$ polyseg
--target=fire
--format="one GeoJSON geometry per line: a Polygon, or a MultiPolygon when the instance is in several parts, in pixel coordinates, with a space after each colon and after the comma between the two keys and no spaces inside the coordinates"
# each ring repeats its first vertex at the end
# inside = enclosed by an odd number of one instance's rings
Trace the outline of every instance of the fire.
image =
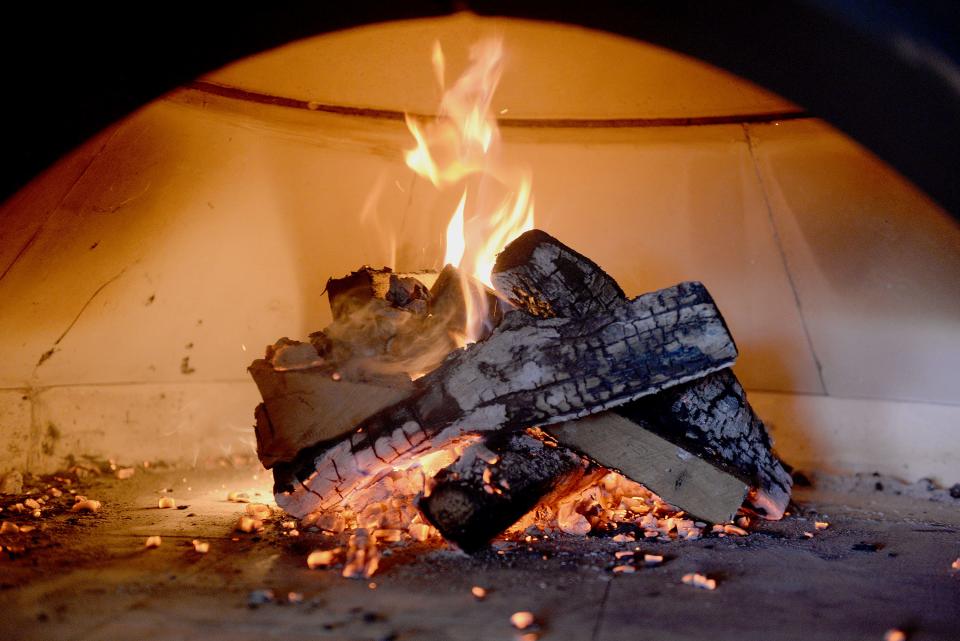
{"type": "Polygon", "coordinates": [[[460,187],[461,197],[447,227],[445,263],[458,267],[463,280],[467,312],[466,342],[474,342],[483,334],[488,302],[486,288],[492,288],[491,274],[497,254],[513,239],[534,227],[534,213],[531,176],[528,170],[508,166],[499,157],[500,133],[491,103],[502,72],[503,46],[501,39],[490,38],[476,43],[471,49],[469,67],[450,88],[444,88],[445,60],[440,44],[435,42],[432,58],[437,80],[443,92],[437,118],[423,125],[409,115],[405,121],[417,145],[405,154],[406,165],[440,189],[460,187]]]}
{"type": "MultiPolygon", "coordinates": [[[[406,124],[417,145],[405,153],[406,165],[439,189],[457,189],[461,197],[446,226],[445,263],[459,268],[468,319],[465,342],[474,342],[483,336],[492,286],[491,275],[497,254],[516,237],[534,227],[532,180],[528,170],[509,166],[498,158],[500,133],[490,105],[502,71],[503,47],[499,39],[487,39],[472,46],[469,67],[448,90],[445,86],[445,59],[439,43],[435,43],[432,58],[438,84],[444,91],[437,118],[424,124],[408,116],[406,124]]],[[[470,435],[445,444],[423,443],[418,455],[396,466],[385,463],[347,499],[328,509],[305,516],[298,525],[306,531],[320,531],[331,543],[310,553],[306,560],[309,569],[342,566],[342,576],[367,579],[379,569],[381,546],[408,540],[423,544],[440,543],[440,533],[425,521],[415,505],[416,497],[430,495],[436,473],[453,463],[480,436],[470,435]]],[[[707,523],[693,521],[642,486],[614,472],[597,472],[580,486],[537,506],[505,532],[508,539],[527,542],[562,534],[584,536],[592,532],[617,533],[611,539],[619,543],[636,542],[638,537],[664,541],[701,538],[707,523]]],[[[534,624],[532,613],[518,612],[512,620],[517,629],[534,624]]],[[[251,520],[249,532],[261,527],[266,514],[251,513],[240,518],[251,520]]],[[[645,564],[662,563],[662,556],[646,555],[645,564]]],[[[486,594],[485,588],[473,587],[473,595],[481,600],[486,594]]],[[[634,565],[620,565],[618,572],[633,572],[634,565]]],[[[497,464],[497,457],[491,453],[489,465],[497,464]]],[[[414,379],[422,372],[407,371],[414,379]]],[[[500,491],[488,484],[489,492],[500,491]]]]}

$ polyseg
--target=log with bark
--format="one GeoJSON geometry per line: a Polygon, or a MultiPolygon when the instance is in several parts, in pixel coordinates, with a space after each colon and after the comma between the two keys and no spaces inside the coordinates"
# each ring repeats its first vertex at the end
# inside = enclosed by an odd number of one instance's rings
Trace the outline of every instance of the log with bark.
{"type": "MultiPolygon", "coordinates": [[[[687,384],[678,386],[617,409],[617,417],[608,417],[607,423],[622,428],[621,446],[579,433],[577,423],[545,429],[560,441],[594,458],[598,463],[617,469],[661,495],[667,501],[705,520],[718,521],[730,519],[744,499],[742,479],[752,485],[748,503],[757,513],[772,519],[780,519],[789,501],[792,479],[771,450],[771,442],[764,425],[747,402],[745,391],[731,370],[727,369],[687,384]],[[710,462],[717,470],[700,474],[689,474],[690,454],[710,462]],[[628,444],[630,434],[646,442],[651,452],[641,460],[627,455],[627,449],[638,450],[639,443],[628,444]],[[671,465],[671,459],[688,461],[687,465],[671,465]],[[624,421],[635,423],[637,429],[631,432],[624,421]],[[654,450],[662,453],[655,461],[651,457],[654,450]],[[657,442],[659,436],[673,446],[657,442]]],[[[536,316],[579,318],[616,309],[628,302],[618,284],[595,263],[544,232],[535,229],[520,236],[499,255],[492,274],[495,287],[519,307],[536,316]]],[[[588,431],[599,437],[596,420],[588,431]]]]}
{"type": "MultiPolygon", "coordinates": [[[[666,438],[639,412],[611,412],[544,428],[564,445],[589,454],[596,461],[648,486],[668,502],[701,519],[718,523],[732,520],[748,495],[749,486],[738,472],[730,468],[713,455],[710,462],[666,438]]],[[[512,303],[532,316],[580,318],[613,310],[627,301],[620,286],[595,263],[541,231],[535,229],[520,236],[499,255],[494,270],[494,282],[501,294],[509,297],[512,303]]],[[[524,493],[521,505],[513,505],[509,494],[489,500],[488,486],[475,475],[462,475],[463,468],[471,469],[471,464],[457,461],[434,477],[432,500],[421,501],[423,515],[448,539],[467,549],[476,548],[484,538],[488,541],[512,524],[511,516],[537,505],[530,493],[540,487],[545,495],[553,485],[545,481],[553,473],[564,475],[551,464],[554,451],[527,447],[524,467],[543,482],[524,493]],[[484,526],[477,528],[461,527],[455,520],[456,515],[469,515],[470,521],[484,526]],[[450,500],[458,509],[436,508],[437,502],[444,506],[450,500]]],[[[668,391],[647,398],[658,398],[668,391]]]]}
{"type": "Polygon", "coordinates": [[[348,438],[336,444],[322,443],[302,450],[292,462],[275,465],[275,491],[278,504],[296,517],[337,504],[378,472],[430,446],[439,447],[466,433],[547,425],[593,414],[728,367],[736,359],[736,347],[710,295],[700,283],[690,282],[647,294],[605,312],[582,318],[533,318],[521,311],[509,312],[486,340],[453,352],[441,366],[415,382],[412,396],[367,418],[348,438]]]}

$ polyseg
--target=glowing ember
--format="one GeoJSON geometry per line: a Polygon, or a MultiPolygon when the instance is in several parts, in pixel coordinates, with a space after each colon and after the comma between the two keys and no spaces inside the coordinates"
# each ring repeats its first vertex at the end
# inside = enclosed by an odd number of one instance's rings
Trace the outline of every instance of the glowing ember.
{"type": "Polygon", "coordinates": [[[519,611],[510,616],[510,623],[516,628],[522,630],[526,629],[533,625],[535,621],[534,615],[528,611],[519,611]]]}
{"type": "Polygon", "coordinates": [[[653,566],[662,564],[664,559],[665,558],[661,555],[644,554],[644,563],[649,566],[653,566]]]}
{"type": "Polygon", "coordinates": [[[884,641],[906,641],[907,635],[902,631],[898,629],[890,629],[885,633],[884,637],[884,641]]]}
{"type": "Polygon", "coordinates": [[[161,546],[162,540],[160,536],[149,536],[146,540],[145,544],[145,548],[149,549],[153,549],[157,548],[161,546]]]}
{"type": "Polygon", "coordinates": [[[683,583],[697,588],[709,590],[715,590],[717,586],[716,580],[707,578],[706,576],[698,573],[690,573],[692,574],[687,574],[682,577],[682,581],[683,583]]]}
{"type": "Polygon", "coordinates": [[[0,526],[0,534],[14,534],[20,532],[20,528],[15,524],[8,521],[4,521],[0,526]]]}
{"type": "Polygon", "coordinates": [[[830,524],[827,522],[821,522],[819,521],[814,523],[817,530],[824,530],[828,528],[830,524]]]}
{"type": "Polygon", "coordinates": [[[954,570],[960,570],[960,558],[958,558],[951,564],[951,568],[954,570]]]}
{"type": "Polygon", "coordinates": [[[324,567],[328,567],[334,564],[341,548],[335,548],[331,550],[317,550],[310,553],[307,558],[307,565],[310,569],[314,569],[324,567]]]}
{"type": "Polygon", "coordinates": [[[478,600],[482,600],[486,598],[487,592],[485,588],[478,586],[473,586],[471,589],[471,594],[478,600]]]}
{"type": "Polygon", "coordinates": [[[210,545],[208,542],[204,542],[197,539],[195,539],[191,542],[196,552],[201,554],[205,554],[209,552],[210,545]]]}
{"type": "Polygon", "coordinates": [[[176,502],[173,498],[169,497],[163,497],[158,500],[158,509],[171,509],[176,507],[176,502]]]}
{"type": "Polygon", "coordinates": [[[370,536],[365,528],[358,528],[350,537],[346,557],[346,561],[341,575],[347,578],[369,578],[375,573],[379,565],[380,554],[377,546],[375,537],[370,536]]]}

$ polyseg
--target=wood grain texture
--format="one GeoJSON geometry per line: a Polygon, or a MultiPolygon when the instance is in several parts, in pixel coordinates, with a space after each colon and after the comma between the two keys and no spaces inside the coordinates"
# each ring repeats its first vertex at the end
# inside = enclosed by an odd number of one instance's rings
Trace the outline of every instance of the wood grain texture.
{"type": "Polygon", "coordinates": [[[401,400],[413,392],[413,384],[397,378],[392,386],[380,383],[344,380],[334,381],[330,368],[318,367],[278,372],[268,360],[257,359],[249,370],[264,400],[255,411],[256,423],[257,454],[262,464],[269,469],[279,462],[292,460],[303,448],[340,437],[350,432],[362,421],[376,412],[401,400]]]}
{"type": "Polygon", "coordinates": [[[596,413],[729,366],[736,359],[736,348],[710,295],[700,283],[690,282],[647,294],[605,313],[579,319],[560,318],[534,319],[520,311],[510,312],[487,340],[453,352],[440,367],[417,381],[415,395],[366,419],[348,439],[331,447],[324,445],[303,450],[293,463],[275,466],[275,492],[278,504],[296,516],[340,502],[371,474],[419,451],[427,440],[438,446],[466,433],[551,424],[596,413]]]}
{"type": "Polygon", "coordinates": [[[705,460],[649,430],[647,424],[626,418],[614,412],[604,412],[587,418],[546,427],[546,431],[564,445],[589,454],[592,459],[641,483],[666,501],[684,510],[695,518],[716,523],[729,521],[733,519],[748,493],[749,485],[735,475],[711,462],[705,460]]]}
{"type": "Polygon", "coordinates": [[[677,387],[617,409],[617,413],[632,420],[646,420],[650,430],[698,456],[723,463],[748,480],[755,489],[748,501],[753,509],[767,518],[780,519],[790,499],[792,478],[772,451],[772,443],[765,427],[748,402],[745,391],[731,370],[726,369],[703,378],[677,387]]]}

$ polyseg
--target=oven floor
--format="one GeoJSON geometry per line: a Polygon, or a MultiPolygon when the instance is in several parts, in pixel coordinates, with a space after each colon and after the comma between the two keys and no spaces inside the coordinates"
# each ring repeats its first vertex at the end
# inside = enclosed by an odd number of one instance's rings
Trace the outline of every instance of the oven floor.
{"type": "Polygon", "coordinates": [[[884,491],[875,490],[876,478],[829,482],[795,492],[798,509],[779,523],[764,523],[748,537],[707,538],[691,542],[626,544],[602,538],[555,537],[530,543],[510,543],[473,558],[435,544],[398,545],[372,581],[343,579],[336,570],[309,570],[304,561],[309,550],[331,544],[320,532],[287,538],[277,522],[258,534],[236,534],[232,529],[245,505],[225,501],[226,492],[256,486],[267,492],[266,474],[257,478],[251,469],[139,471],[127,481],[98,476],[77,491],[104,504],[95,515],[53,514],[37,519],[0,513],[0,518],[40,525],[33,533],[0,535],[0,544],[25,547],[24,553],[0,554],[0,639],[166,640],[185,639],[245,639],[487,640],[520,638],[508,621],[513,611],[530,610],[539,618],[542,639],[608,641],[690,639],[880,641],[891,627],[904,630],[912,641],[960,638],[960,573],[950,566],[960,555],[960,501],[884,480],[884,491]],[[662,566],[614,575],[614,551],[635,548],[666,557],[662,566]],[[699,571],[719,580],[715,592],[682,585],[682,575],[699,571]],[[276,600],[252,607],[251,592],[272,589],[276,600]],[[157,509],[157,498],[171,495],[186,509],[157,509]],[[196,537],[210,542],[209,554],[199,555],[190,544],[196,537]],[[145,550],[144,541],[150,534],[163,537],[159,549],[145,550]],[[477,584],[489,590],[486,600],[476,601],[469,590],[477,584]],[[290,592],[302,594],[303,602],[289,603],[290,592]],[[828,529],[815,531],[816,520],[830,522],[828,529]]]}

